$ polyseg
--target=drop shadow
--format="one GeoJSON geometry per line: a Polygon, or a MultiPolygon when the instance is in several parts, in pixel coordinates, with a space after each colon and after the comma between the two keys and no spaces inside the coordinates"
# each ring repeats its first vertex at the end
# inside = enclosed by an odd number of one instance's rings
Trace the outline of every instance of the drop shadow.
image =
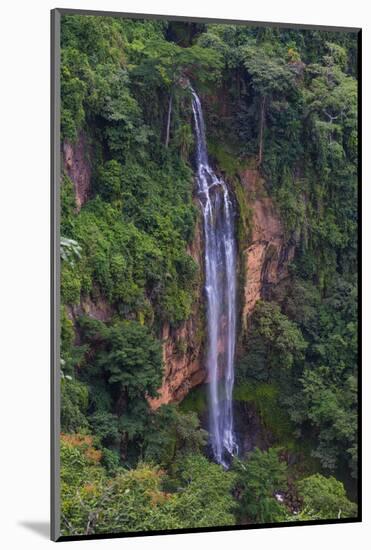
{"type": "Polygon", "coordinates": [[[30,530],[44,538],[50,539],[50,523],[45,521],[46,522],[40,521],[22,521],[18,522],[18,524],[23,527],[30,530]]]}

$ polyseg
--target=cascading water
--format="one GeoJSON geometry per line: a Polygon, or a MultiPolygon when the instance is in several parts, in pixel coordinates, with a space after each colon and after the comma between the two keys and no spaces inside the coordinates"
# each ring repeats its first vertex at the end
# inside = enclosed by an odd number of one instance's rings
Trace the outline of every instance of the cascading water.
{"type": "Polygon", "coordinates": [[[205,245],[205,287],[207,303],[207,325],[208,333],[207,366],[209,385],[209,398],[210,424],[209,429],[213,454],[216,461],[228,468],[228,460],[237,450],[233,427],[232,397],[234,381],[234,362],[236,331],[236,245],[234,231],[234,209],[227,186],[223,179],[218,178],[209,164],[205,135],[205,127],[200,99],[191,86],[196,142],[197,182],[199,199],[202,208],[205,245]]]}

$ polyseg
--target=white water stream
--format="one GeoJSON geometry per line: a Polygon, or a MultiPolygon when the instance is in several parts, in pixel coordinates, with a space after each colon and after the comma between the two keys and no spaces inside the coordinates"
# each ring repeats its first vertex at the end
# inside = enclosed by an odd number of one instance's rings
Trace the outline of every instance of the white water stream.
{"type": "Polygon", "coordinates": [[[191,87],[196,140],[197,183],[199,200],[202,208],[205,246],[205,286],[207,305],[207,318],[208,344],[206,357],[209,385],[209,430],[213,454],[216,461],[226,467],[230,458],[237,450],[233,426],[233,407],[232,397],[234,381],[234,363],[236,332],[236,246],[234,226],[234,208],[227,185],[222,179],[218,178],[209,164],[206,144],[204,119],[200,99],[191,87]]]}

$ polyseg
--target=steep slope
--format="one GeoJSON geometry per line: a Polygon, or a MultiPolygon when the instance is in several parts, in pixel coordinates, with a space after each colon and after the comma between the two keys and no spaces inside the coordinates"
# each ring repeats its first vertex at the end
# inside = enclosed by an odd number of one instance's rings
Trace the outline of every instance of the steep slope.
{"type": "MultiPolygon", "coordinates": [[[[258,300],[265,297],[272,286],[276,285],[288,276],[288,266],[294,255],[295,249],[294,243],[286,241],[283,225],[271,198],[267,196],[262,179],[257,169],[246,169],[239,175],[252,218],[251,223],[252,229],[247,248],[243,251],[244,269],[243,290],[240,294],[243,298],[241,308],[243,329],[247,329],[247,322],[258,300]]],[[[203,296],[201,280],[198,287],[197,297],[191,317],[177,329],[171,329],[168,325],[164,325],[162,334],[165,371],[162,385],[159,391],[160,396],[156,399],[151,400],[151,407],[155,409],[163,404],[181,401],[193,387],[207,381],[203,360],[204,342],[205,335],[204,331],[203,296]]],[[[198,222],[195,239],[188,251],[202,269],[202,230],[200,222],[198,222]]]]}
{"type": "MultiPolygon", "coordinates": [[[[287,269],[294,254],[294,246],[286,242],[282,223],[271,199],[267,196],[262,179],[257,169],[246,169],[239,175],[252,218],[250,224],[252,229],[247,248],[243,251],[244,265],[243,295],[242,314],[242,328],[246,329],[248,319],[254,309],[256,302],[265,296],[271,286],[276,284],[289,275],[287,269]]],[[[206,381],[206,372],[203,359],[205,332],[204,305],[202,276],[203,270],[203,249],[201,220],[198,219],[194,238],[187,251],[199,266],[201,275],[197,284],[196,299],[193,305],[191,316],[176,328],[171,327],[168,323],[164,323],[161,336],[163,347],[164,375],[158,398],[149,400],[151,407],[155,409],[164,404],[181,401],[190,390],[206,381]]],[[[63,148],[64,169],[74,184],[77,211],[79,211],[88,198],[91,190],[91,168],[89,147],[84,136],[81,132],[77,141],[73,146],[66,141],[63,148]]],[[[112,306],[102,297],[94,301],[86,296],[80,304],[68,308],[71,320],[82,314],[101,320],[108,321],[114,313],[112,306]]]]}
{"type": "Polygon", "coordinates": [[[77,140],[74,144],[66,140],[63,145],[63,160],[64,170],[73,182],[74,184],[77,212],[79,211],[85,202],[88,200],[91,186],[91,169],[90,152],[86,137],[84,133],[80,132],[77,140]]]}
{"type": "Polygon", "coordinates": [[[243,324],[245,328],[247,321],[254,308],[257,301],[265,296],[271,286],[276,284],[288,276],[288,266],[294,255],[294,244],[286,242],[283,226],[271,198],[267,196],[263,182],[257,170],[247,169],[240,175],[252,214],[252,225],[251,238],[248,246],[244,251],[245,270],[244,293],[244,300],[242,311],[243,324]]]}

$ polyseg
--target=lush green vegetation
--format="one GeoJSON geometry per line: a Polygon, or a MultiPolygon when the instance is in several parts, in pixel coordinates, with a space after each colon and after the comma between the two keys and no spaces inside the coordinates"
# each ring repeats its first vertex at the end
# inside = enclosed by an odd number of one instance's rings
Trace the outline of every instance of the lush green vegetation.
{"type": "MultiPolygon", "coordinates": [[[[61,129],[63,141],[78,149],[83,139],[85,159],[91,171],[88,199],[77,209],[76,185],[66,166],[61,179],[61,312],[62,534],[79,534],[219,526],[284,521],[356,517],[357,442],[357,125],[356,34],[184,23],[72,15],[62,17],[61,91],[62,97],[61,129]],[[149,401],[157,396],[164,370],[161,338],[165,327],[174,332],[189,319],[202,290],[202,267],[191,256],[198,216],[197,202],[193,200],[193,130],[188,78],[202,95],[210,154],[217,170],[224,174],[233,191],[238,209],[237,236],[241,259],[250,239],[252,211],[240,177],[245,168],[256,169],[284,224],[286,242],[296,246],[287,281],[267,288],[247,324],[240,320],[236,366],[235,400],[245,413],[258,418],[264,444],[235,459],[228,472],[210,460],[207,443],[207,406],[205,385],[192,390],[181,403],[152,408],[149,401]]],[[[204,318],[201,309],[196,338],[205,346],[204,318]]],[[[193,343],[177,341],[179,355],[193,343]]]]}

